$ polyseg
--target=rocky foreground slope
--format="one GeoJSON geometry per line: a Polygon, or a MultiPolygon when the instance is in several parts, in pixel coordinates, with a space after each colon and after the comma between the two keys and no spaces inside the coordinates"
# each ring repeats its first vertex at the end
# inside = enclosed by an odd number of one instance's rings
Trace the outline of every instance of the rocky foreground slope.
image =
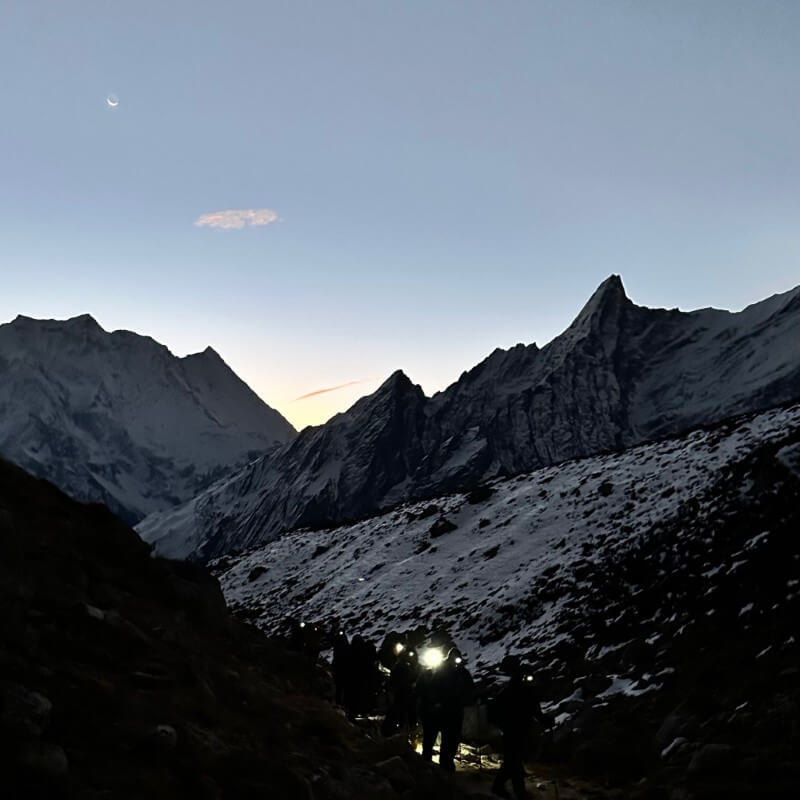
{"type": "Polygon", "coordinates": [[[278,798],[282,800],[341,800],[345,798],[456,798],[459,792],[399,743],[369,741],[318,695],[326,685],[322,673],[228,615],[218,584],[202,568],[152,558],[146,545],[104,507],[80,505],[49,485],[0,460],[0,794],[6,800],[186,798],[278,798]]]}
{"type": "Polygon", "coordinates": [[[429,398],[402,373],[394,373],[379,390],[320,427],[306,429],[289,444],[277,448],[182,506],[147,518],[137,530],[164,555],[202,560],[265,543],[287,529],[353,521],[399,503],[474,486],[483,481],[602,452],[614,451],[800,398],[800,288],[770,298],[736,313],[711,309],[687,312],[639,307],[627,298],[619,278],[613,275],[599,287],[570,327],[545,347],[519,345],[507,351],[498,350],[443,392],[429,398]]]}
{"type": "Polygon", "coordinates": [[[102,502],[132,523],[149,513],[188,500],[224,474],[277,444],[289,441],[296,434],[292,426],[242,382],[212,348],[180,359],[150,338],[127,331],[106,332],[88,315],[63,321],[37,320],[21,316],[0,327],[0,455],[47,479],[78,499],[102,502]]]}
{"type": "Polygon", "coordinates": [[[387,630],[406,630],[420,623],[448,629],[464,649],[470,669],[488,683],[505,652],[520,653],[533,663],[556,721],[555,746],[582,771],[645,781],[642,787],[659,797],[791,797],[800,789],[799,735],[796,723],[800,709],[800,657],[796,629],[800,605],[800,405],[770,411],[621,453],[579,460],[491,483],[474,491],[407,505],[353,525],[314,531],[296,531],[248,554],[215,562],[229,604],[267,630],[278,628],[287,614],[312,619],[340,618],[347,629],[380,639],[387,630]]]}

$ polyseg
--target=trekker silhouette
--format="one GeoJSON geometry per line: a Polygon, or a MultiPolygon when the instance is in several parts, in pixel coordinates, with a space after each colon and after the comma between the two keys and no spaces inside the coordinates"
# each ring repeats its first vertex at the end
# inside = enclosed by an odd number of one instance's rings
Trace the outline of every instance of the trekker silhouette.
{"type": "Polygon", "coordinates": [[[454,759],[459,745],[463,723],[464,707],[470,702],[473,692],[473,682],[470,674],[463,664],[462,654],[456,648],[452,648],[440,666],[424,672],[418,683],[418,692],[420,699],[420,716],[423,726],[423,759],[431,761],[436,736],[441,732],[441,742],[439,763],[442,768],[451,772],[455,770],[454,759]]]}
{"type": "Polygon", "coordinates": [[[399,730],[412,731],[417,722],[416,703],[416,683],[419,677],[419,666],[416,651],[405,648],[398,656],[389,676],[388,685],[388,696],[389,700],[384,727],[384,735],[392,735],[399,730]]]}
{"type": "Polygon", "coordinates": [[[345,698],[348,717],[352,720],[358,715],[368,714],[374,707],[379,674],[377,668],[377,654],[375,646],[357,633],[351,641],[350,650],[350,663],[349,674],[346,681],[345,698]]]}
{"type": "Polygon", "coordinates": [[[351,662],[351,646],[347,636],[343,630],[339,630],[334,638],[332,664],[332,670],[335,687],[335,703],[344,708],[346,700],[346,691],[348,676],[352,667],[351,662]]]}
{"type": "Polygon", "coordinates": [[[492,790],[494,794],[504,798],[512,797],[505,787],[506,782],[510,779],[517,800],[530,797],[525,788],[525,777],[524,762],[530,729],[534,718],[544,725],[549,724],[549,720],[542,712],[533,676],[525,671],[518,656],[506,656],[501,663],[501,670],[509,676],[509,681],[489,704],[489,720],[503,731],[503,761],[493,783],[492,790]]]}

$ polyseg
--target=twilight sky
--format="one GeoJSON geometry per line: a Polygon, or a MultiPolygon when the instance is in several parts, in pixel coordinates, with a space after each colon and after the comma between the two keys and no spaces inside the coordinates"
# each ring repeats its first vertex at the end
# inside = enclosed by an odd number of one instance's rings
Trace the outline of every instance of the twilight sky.
{"type": "Polygon", "coordinates": [[[0,322],[24,315],[61,318],[89,312],[107,329],[125,328],[153,336],[181,356],[211,344],[257,392],[298,426],[324,421],[400,367],[429,393],[443,388],[496,347],[534,341],[543,344],[567,326],[596,286],[612,272],[621,274],[631,299],[648,306],[737,308],[800,283],[800,7],[794,0],[609,0],[593,2],[518,0],[252,0],[1,0],[0,16],[0,322]]]}

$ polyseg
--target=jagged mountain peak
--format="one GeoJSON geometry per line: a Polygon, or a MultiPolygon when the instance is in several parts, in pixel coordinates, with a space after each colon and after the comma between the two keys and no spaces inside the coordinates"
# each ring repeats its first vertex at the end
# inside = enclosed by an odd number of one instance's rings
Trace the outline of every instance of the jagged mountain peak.
{"type": "Polygon", "coordinates": [[[600,284],[583,307],[571,325],[570,329],[578,329],[588,327],[593,327],[604,322],[610,317],[616,315],[624,305],[633,305],[626,293],[620,275],[613,274],[600,284]]]}
{"type": "Polygon", "coordinates": [[[93,316],[88,313],[84,313],[65,320],[65,324],[74,327],[83,327],[104,330],[93,316]]]}
{"type": "Polygon", "coordinates": [[[366,423],[375,429],[375,424],[381,420],[395,424],[398,418],[410,419],[429,401],[421,386],[412,382],[410,378],[401,370],[397,370],[371,395],[364,399],[364,405],[360,407],[358,416],[367,416],[366,423]]]}
{"type": "Polygon", "coordinates": [[[471,369],[462,373],[457,382],[447,389],[434,395],[437,401],[441,401],[451,393],[462,394],[477,390],[481,387],[491,389],[498,381],[515,380],[529,371],[535,362],[540,350],[535,342],[530,344],[519,343],[507,349],[497,348],[482,361],[471,369]]]}
{"type": "Polygon", "coordinates": [[[181,360],[187,362],[196,362],[208,365],[219,366],[230,369],[220,354],[209,345],[203,350],[196,353],[191,353],[183,357],[181,360]]]}
{"type": "Polygon", "coordinates": [[[361,398],[347,411],[342,414],[338,414],[334,419],[349,418],[365,413],[370,414],[375,413],[376,408],[401,401],[405,398],[419,398],[424,400],[425,396],[421,386],[414,384],[411,380],[402,370],[398,369],[393,372],[373,393],[361,398]]]}
{"type": "Polygon", "coordinates": [[[381,384],[375,394],[379,394],[405,392],[420,387],[412,382],[410,378],[400,369],[397,369],[381,384]]]}
{"type": "Polygon", "coordinates": [[[291,528],[352,519],[406,500],[470,488],[499,476],[518,474],[540,466],[622,449],[800,398],[800,315],[791,312],[792,297],[766,300],[738,314],[709,311],[687,312],[641,307],[629,301],[619,276],[613,274],[598,287],[572,325],[546,346],[520,345],[494,352],[445,390],[429,398],[401,370],[392,374],[377,391],[292,444],[267,455],[254,470],[245,471],[198,498],[193,505],[144,522],[139,532],[171,556],[205,558],[266,541],[291,528]]]}

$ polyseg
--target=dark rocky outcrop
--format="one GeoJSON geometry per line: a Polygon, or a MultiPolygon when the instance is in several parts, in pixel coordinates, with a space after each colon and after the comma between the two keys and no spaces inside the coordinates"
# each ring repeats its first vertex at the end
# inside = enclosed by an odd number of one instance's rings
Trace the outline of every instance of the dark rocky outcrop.
{"type": "MultiPolygon", "coordinates": [[[[701,798],[788,798],[800,794],[800,740],[796,720],[800,707],[800,647],[795,630],[800,608],[800,566],[797,533],[800,528],[800,479],[777,455],[794,450],[800,437],[795,430],[785,441],[760,447],[721,478],[699,503],[696,499],[682,508],[678,517],[658,525],[627,550],[596,554],[583,574],[581,586],[557,630],[575,645],[588,635],[597,643],[628,642],[624,647],[607,646],[602,657],[591,657],[592,670],[629,678],[630,692],[581,701],[560,733],[559,751],[580,771],[623,779],[642,778],[641,796],[701,798]]],[[[572,657],[551,661],[552,653],[533,654],[547,695],[568,696],[587,668],[580,645],[572,657]]]]}
{"type": "Polygon", "coordinates": [[[458,792],[399,742],[371,742],[319,696],[327,687],[326,674],[228,615],[218,584],[202,567],[152,558],[148,546],[104,507],[80,504],[6,462],[0,460],[0,795],[6,800],[101,798],[275,798],[291,800],[332,800],[342,798],[449,798],[458,792]]]}

